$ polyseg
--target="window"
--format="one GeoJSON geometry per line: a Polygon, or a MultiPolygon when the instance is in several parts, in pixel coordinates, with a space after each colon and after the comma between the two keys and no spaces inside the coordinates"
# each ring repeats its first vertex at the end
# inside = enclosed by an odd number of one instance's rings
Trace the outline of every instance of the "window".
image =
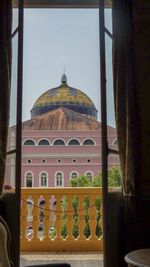
{"type": "Polygon", "coordinates": [[[94,141],[90,139],[86,139],[83,143],[83,145],[95,145],[94,141]]]}
{"type": "Polygon", "coordinates": [[[28,187],[32,187],[33,185],[33,176],[31,172],[28,172],[26,175],[26,181],[25,186],[28,187]]]}
{"type": "Polygon", "coordinates": [[[72,172],[70,176],[71,179],[75,179],[79,176],[77,172],[72,172]]]}
{"type": "Polygon", "coordinates": [[[42,158],[41,163],[46,163],[46,161],[47,160],[43,159],[42,158]]]}
{"type": "Polygon", "coordinates": [[[35,142],[31,139],[29,139],[24,142],[24,146],[35,146],[35,142]]]}
{"type": "Polygon", "coordinates": [[[53,145],[65,145],[65,144],[64,140],[58,139],[54,141],[53,145]]]}
{"type": "Polygon", "coordinates": [[[77,162],[77,159],[72,159],[72,162],[75,163],[77,162]]]}
{"type": "Polygon", "coordinates": [[[92,161],[89,159],[87,159],[87,163],[90,163],[92,161]]]}
{"type": "Polygon", "coordinates": [[[118,140],[116,139],[114,139],[112,145],[117,146],[118,146],[118,140]]]}
{"type": "Polygon", "coordinates": [[[32,161],[33,160],[29,159],[28,158],[27,163],[32,163],[32,161]]]}
{"type": "Polygon", "coordinates": [[[38,145],[42,145],[47,146],[45,145],[50,145],[49,141],[45,139],[43,139],[39,141],[38,145]]]}
{"type": "Polygon", "coordinates": [[[40,175],[40,187],[47,187],[48,185],[48,178],[47,180],[48,176],[46,172],[42,172],[40,175]]]}
{"type": "Polygon", "coordinates": [[[77,139],[73,139],[69,141],[68,145],[80,145],[80,143],[77,139]]]}
{"type": "Polygon", "coordinates": [[[64,176],[62,172],[57,172],[55,178],[55,186],[58,187],[63,187],[64,185],[64,176]]]}
{"type": "Polygon", "coordinates": [[[93,175],[91,172],[87,172],[86,175],[85,173],[86,177],[90,180],[88,181],[92,181],[93,175]]]}
{"type": "Polygon", "coordinates": [[[62,161],[63,160],[59,159],[58,158],[57,163],[61,163],[62,161]]]}

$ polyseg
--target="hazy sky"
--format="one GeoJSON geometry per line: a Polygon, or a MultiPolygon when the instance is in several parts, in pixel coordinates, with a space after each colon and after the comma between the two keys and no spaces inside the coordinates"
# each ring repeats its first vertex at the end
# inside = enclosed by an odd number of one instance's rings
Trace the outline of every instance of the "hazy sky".
{"type": "MultiPolygon", "coordinates": [[[[86,93],[91,98],[99,112],[99,121],[100,119],[100,90],[99,47],[99,26],[98,9],[25,9],[24,22],[24,68],[23,91],[23,121],[30,118],[30,112],[36,99],[47,90],[60,85],[60,81],[64,70],[64,65],[66,68],[66,73],[69,85],[79,89],[86,93]]],[[[106,52],[107,74],[108,115],[108,125],[114,125],[113,99],[112,92],[112,73],[111,41],[106,37],[106,52]]],[[[111,31],[111,14],[110,10],[106,10],[106,25],[111,31]]],[[[16,45],[17,40],[13,39],[13,51],[14,55],[17,54],[16,45]]],[[[15,72],[13,75],[13,86],[15,89],[15,72]]],[[[16,67],[16,57],[13,57],[13,63],[16,67]]]]}

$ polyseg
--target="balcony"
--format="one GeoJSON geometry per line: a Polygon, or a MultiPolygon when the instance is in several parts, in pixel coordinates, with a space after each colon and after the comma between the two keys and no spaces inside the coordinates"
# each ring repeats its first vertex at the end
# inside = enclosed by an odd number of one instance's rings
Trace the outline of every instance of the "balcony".
{"type": "Polygon", "coordinates": [[[21,226],[21,267],[34,261],[34,264],[38,264],[52,262],[68,262],[73,266],[84,266],[86,263],[95,266],[103,266],[103,255],[102,253],[103,249],[101,217],[101,188],[48,188],[44,189],[34,188],[29,188],[27,189],[22,189],[21,226]]]}

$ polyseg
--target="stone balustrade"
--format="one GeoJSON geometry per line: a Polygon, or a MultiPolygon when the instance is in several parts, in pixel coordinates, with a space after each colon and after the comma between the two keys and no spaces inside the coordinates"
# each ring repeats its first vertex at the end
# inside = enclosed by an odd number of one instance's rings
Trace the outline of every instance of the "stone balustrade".
{"type": "Polygon", "coordinates": [[[22,189],[21,214],[21,251],[32,252],[43,252],[78,251],[102,251],[103,249],[102,235],[101,218],[101,188],[35,188],[22,189]]]}

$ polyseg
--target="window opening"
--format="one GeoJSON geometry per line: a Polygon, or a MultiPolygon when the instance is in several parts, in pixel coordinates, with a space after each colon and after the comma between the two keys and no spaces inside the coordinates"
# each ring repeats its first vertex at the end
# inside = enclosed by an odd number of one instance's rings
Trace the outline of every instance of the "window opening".
{"type": "Polygon", "coordinates": [[[43,187],[47,187],[47,173],[43,172],[42,174],[41,172],[40,179],[40,186],[43,187]]]}
{"type": "Polygon", "coordinates": [[[73,172],[72,174],[71,172],[71,179],[76,179],[78,177],[78,173],[77,172],[73,172]]]}
{"type": "Polygon", "coordinates": [[[63,140],[59,139],[57,140],[55,140],[53,144],[54,145],[65,145],[65,142],[63,140]]]}
{"type": "Polygon", "coordinates": [[[26,187],[32,187],[33,185],[33,177],[32,172],[31,174],[30,172],[26,174],[26,187]]]}
{"type": "Polygon", "coordinates": [[[39,141],[38,145],[44,145],[45,146],[50,145],[49,141],[45,139],[43,139],[39,141]]]}
{"type": "Polygon", "coordinates": [[[89,139],[86,139],[83,143],[83,145],[95,145],[93,140],[89,139]]]}
{"type": "Polygon", "coordinates": [[[29,139],[24,142],[24,146],[35,146],[35,142],[32,140],[29,139]]]}
{"type": "Polygon", "coordinates": [[[56,174],[56,184],[55,182],[56,187],[62,187],[63,185],[63,173],[59,172],[57,173],[56,174]]]}
{"type": "Polygon", "coordinates": [[[86,175],[86,177],[90,180],[88,181],[92,181],[93,178],[93,174],[90,172],[87,172],[86,175]]]}
{"type": "Polygon", "coordinates": [[[79,140],[73,139],[69,141],[68,145],[80,145],[80,142],[78,141],[79,140]]]}

